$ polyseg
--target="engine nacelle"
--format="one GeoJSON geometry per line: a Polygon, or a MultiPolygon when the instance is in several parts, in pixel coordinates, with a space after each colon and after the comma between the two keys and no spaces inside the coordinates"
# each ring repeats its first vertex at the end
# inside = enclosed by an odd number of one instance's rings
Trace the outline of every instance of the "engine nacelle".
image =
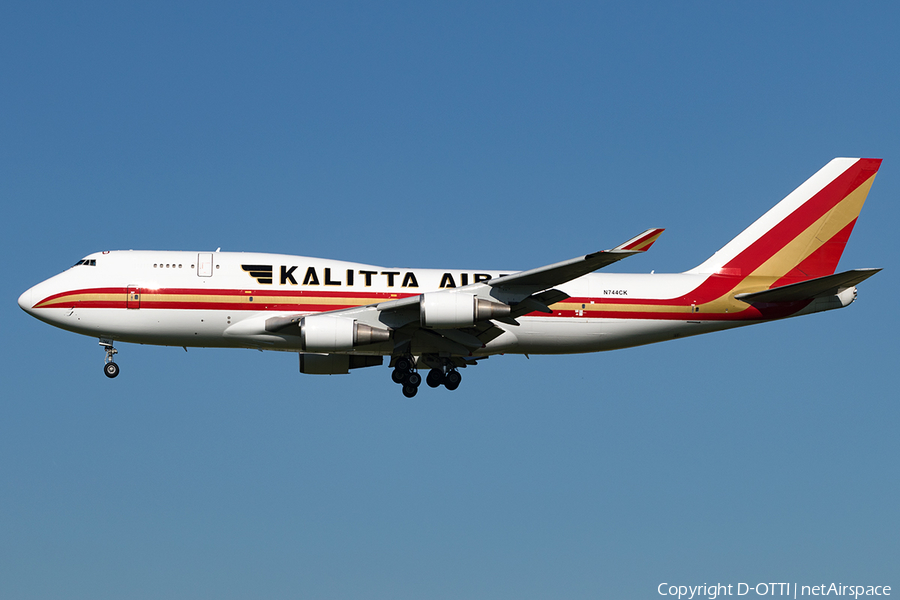
{"type": "Polygon", "coordinates": [[[420,322],[423,327],[434,328],[457,328],[473,326],[475,322],[508,316],[512,310],[508,305],[479,298],[471,294],[459,293],[436,292],[422,294],[420,301],[420,322]]]}
{"type": "Polygon", "coordinates": [[[328,315],[313,315],[304,317],[300,321],[301,342],[303,350],[311,352],[332,352],[349,350],[357,346],[388,341],[391,336],[390,330],[374,328],[364,324],[359,324],[356,320],[344,317],[328,315]]]}

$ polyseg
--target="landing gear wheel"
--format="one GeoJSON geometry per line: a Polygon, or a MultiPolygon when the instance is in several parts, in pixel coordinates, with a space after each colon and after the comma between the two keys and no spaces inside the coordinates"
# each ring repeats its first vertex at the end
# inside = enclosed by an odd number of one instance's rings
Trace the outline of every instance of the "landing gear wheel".
{"type": "Polygon", "coordinates": [[[451,370],[445,375],[444,380],[444,384],[447,389],[452,391],[458,388],[461,382],[462,377],[457,370],[451,370]]]}
{"type": "Polygon", "coordinates": [[[395,368],[392,373],[391,377],[393,382],[400,384],[405,384],[410,374],[409,371],[398,369],[400,368],[395,368]]]}
{"type": "Polygon", "coordinates": [[[120,370],[118,366],[115,362],[110,362],[105,364],[104,371],[105,375],[109,378],[114,378],[118,375],[120,370]]]}
{"type": "Polygon", "coordinates": [[[406,384],[417,388],[422,382],[422,377],[416,372],[412,372],[407,375],[406,384]]]}
{"type": "Polygon", "coordinates": [[[109,378],[115,378],[119,373],[119,368],[114,361],[114,357],[118,352],[113,346],[113,341],[102,337],[100,340],[100,345],[106,353],[104,368],[105,375],[109,378]]]}
{"type": "Polygon", "coordinates": [[[404,385],[402,390],[405,397],[409,398],[413,398],[417,394],[418,388],[414,386],[408,385],[404,385]]]}
{"type": "Polygon", "coordinates": [[[411,360],[405,357],[399,357],[395,363],[395,369],[400,371],[407,372],[412,369],[412,364],[411,360]]]}
{"type": "Polygon", "coordinates": [[[443,381],[444,377],[443,372],[439,369],[432,369],[429,373],[426,378],[426,384],[432,388],[436,388],[440,386],[443,381]]]}

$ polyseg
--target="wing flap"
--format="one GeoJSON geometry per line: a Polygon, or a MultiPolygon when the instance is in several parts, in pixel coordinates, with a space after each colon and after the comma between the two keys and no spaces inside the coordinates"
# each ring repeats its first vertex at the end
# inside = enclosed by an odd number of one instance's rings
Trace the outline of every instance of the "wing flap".
{"type": "Polygon", "coordinates": [[[484,342],[476,336],[459,329],[434,329],[433,331],[438,334],[466,347],[476,349],[484,346],[484,342]]]}

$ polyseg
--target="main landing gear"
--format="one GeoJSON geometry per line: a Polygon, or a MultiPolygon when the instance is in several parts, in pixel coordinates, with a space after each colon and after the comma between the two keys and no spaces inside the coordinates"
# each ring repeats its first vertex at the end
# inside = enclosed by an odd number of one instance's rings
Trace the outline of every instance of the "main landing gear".
{"type": "Polygon", "coordinates": [[[454,368],[451,367],[446,370],[438,368],[432,368],[426,378],[426,382],[429,387],[436,388],[443,384],[446,389],[453,391],[459,387],[462,378],[460,373],[454,368]]]}
{"type": "MultiPolygon", "coordinates": [[[[402,391],[405,397],[410,398],[415,396],[422,381],[422,377],[415,369],[415,363],[411,357],[399,357],[394,363],[394,369],[391,376],[394,382],[403,386],[402,391]]],[[[449,390],[454,390],[459,387],[462,377],[454,366],[446,364],[439,368],[435,367],[430,370],[425,381],[429,387],[436,388],[442,385],[449,390]]]]}
{"type": "Polygon", "coordinates": [[[111,340],[107,340],[101,339],[99,343],[104,349],[106,353],[104,368],[104,374],[109,378],[114,378],[118,375],[120,370],[117,364],[113,361],[113,357],[118,351],[114,348],[111,340]]]}
{"type": "Polygon", "coordinates": [[[400,357],[395,362],[395,367],[391,377],[394,382],[403,385],[402,391],[405,397],[412,398],[417,394],[418,388],[422,381],[421,376],[414,369],[414,364],[411,358],[407,357],[400,357]]]}

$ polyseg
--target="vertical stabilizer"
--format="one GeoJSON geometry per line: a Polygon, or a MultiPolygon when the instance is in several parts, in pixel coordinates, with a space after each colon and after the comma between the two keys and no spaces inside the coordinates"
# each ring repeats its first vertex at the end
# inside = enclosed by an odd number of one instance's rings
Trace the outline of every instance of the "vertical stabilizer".
{"type": "Polygon", "coordinates": [[[687,273],[741,276],[759,276],[774,279],[773,288],[783,282],[804,280],[833,274],[880,165],[882,159],[835,158],[705,262],[687,273]]]}

